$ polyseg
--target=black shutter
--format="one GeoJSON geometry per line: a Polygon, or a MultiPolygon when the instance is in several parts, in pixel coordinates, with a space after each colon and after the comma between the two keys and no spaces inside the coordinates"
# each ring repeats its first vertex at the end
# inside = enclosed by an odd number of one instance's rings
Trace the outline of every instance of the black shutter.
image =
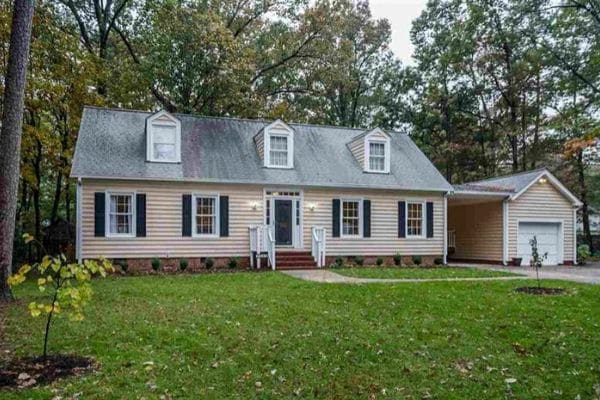
{"type": "Polygon", "coordinates": [[[332,237],[340,237],[340,199],[333,199],[332,202],[332,237]]]}
{"type": "Polygon", "coordinates": [[[227,196],[219,196],[220,228],[220,237],[229,237],[229,197],[227,196]]]}
{"type": "Polygon", "coordinates": [[[104,192],[95,192],[94,195],[95,221],[94,219],[94,235],[97,237],[105,237],[105,200],[106,196],[104,192]]]}
{"type": "Polygon", "coordinates": [[[434,228],[433,230],[434,223],[433,202],[427,202],[426,205],[426,230],[427,230],[426,234],[427,238],[433,238],[434,234],[434,228]]]}
{"type": "Polygon", "coordinates": [[[183,194],[182,197],[182,236],[192,236],[191,220],[192,216],[191,217],[192,209],[192,196],[189,194],[183,194]]]}
{"type": "Polygon", "coordinates": [[[398,201],[398,237],[401,238],[405,238],[406,236],[406,227],[405,223],[406,219],[406,202],[402,201],[398,201]]]}
{"type": "Polygon", "coordinates": [[[136,237],[146,237],[146,194],[136,194],[136,237]]]}
{"type": "Polygon", "coordinates": [[[371,201],[369,200],[363,200],[363,237],[367,238],[371,237],[371,201]]]}

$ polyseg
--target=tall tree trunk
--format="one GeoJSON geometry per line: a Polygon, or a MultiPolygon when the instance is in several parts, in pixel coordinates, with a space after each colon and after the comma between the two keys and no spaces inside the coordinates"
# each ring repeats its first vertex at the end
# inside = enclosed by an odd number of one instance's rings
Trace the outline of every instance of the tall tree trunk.
{"type": "Polygon", "coordinates": [[[41,166],[43,154],[42,150],[43,150],[42,144],[40,140],[36,138],[36,153],[35,158],[33,163],[34,167],[34,172],[36,180],[36,185],[32,189],[33,196],[34,214],[35,238],[40,241],[41,238],[41,214],[40,195],[42,183],[42,168],[41,166]]]}
{"type": "Polygon", "coordinates": [[[585,240],[589,246],[590,252],[594,253],[594,245],[592,236],[590,228],[589,213],[588,199],[587,192],[587,186],[585,178],[585,167],[583,157],[583,151],[579,150],[577,154],[577,160],[576,164],[577,168],[578,181],[580,188],[580,199],[582,203],[582,207],[581,210],[582,214],[583,230],[585,240]]]}
{"type": "Polygon", "coordinates": [[[68,179],[66,179],[64,192],[65,190],[65,215],[66,221],[69,225],[70,224],[72,220],[71,213],[71,198],[70,187],[70,183],[68,179]]]}
{"type": "Polygon", "coordinates": [[[12,271],[12,262],[18,187],[19,178],[21,135],[23,119],[24,98],[34,6],[34,0],[15,0],[14,2],[7,71],[6,72],[2,119],[2,125],[0,133],[0,172],[0,299],[7,301],[12,299],[12,294],[6,280],[12,271]]]}
{"type": "Polygon", "coordinates": [[[59,170],[57,173],[55,185],[55,191],[52,208],[51,213],[50,221],[52,225],[57,221],[58,217],[58,213],[61,196],[62,190],[62,176],[63,178],[62,170],[59,170]]]}

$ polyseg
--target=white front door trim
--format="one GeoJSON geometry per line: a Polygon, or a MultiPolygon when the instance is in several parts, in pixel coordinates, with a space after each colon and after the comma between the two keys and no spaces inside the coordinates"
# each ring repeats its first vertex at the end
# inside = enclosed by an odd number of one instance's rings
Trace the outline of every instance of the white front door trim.
{"type": "MultiPolygon", "coordinates": [[[[292,236],[292,248],[301,249],[303,248],[303,238],[304,204],[303,191],[298,189],[286,189],[264,188],[263,193],[263,220],[266,225],[266,217],[267,204],[268,199],[270,202],[270,211],[269,226],[274,226],[275,212],[275,200],[292,200],[292,219],[293,223],[292,236]],[[299,216],[299,225],[297,222],[297,216],[299,216]],[[297,195],[290,195],[290,193],[297,193],[297,195]]],[[[290,247],[288,246],[278,246],[281,247],[290,247]]]]}

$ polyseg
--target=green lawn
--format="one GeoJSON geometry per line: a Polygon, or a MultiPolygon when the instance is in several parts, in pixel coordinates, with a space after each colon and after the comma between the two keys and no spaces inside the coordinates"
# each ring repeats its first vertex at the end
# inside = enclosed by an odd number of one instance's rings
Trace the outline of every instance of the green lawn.
{"type": "Polygon", "coordinates": [[[354,268],[346,268],[334,269],[333,271],[342,275],[353,277],[368,278],[401,279],[414,278],[412,279],[435,278],[458,278],[487,277],[520,276],[509,272],[484,270],[472,268],[446,267],[427,268],[395,267],[356,267],[354,268]]]}
{"type": "MultiPolygon", "coordinates": [[[[451,282],[387,285],[341,285],[304,282],[275,272],[118,278],[96,281],[96,303],[90,307],[85,322],[70,324],[60,319],[51,336],[51,350],[94,356],[101,366],[96,373],[57,382],[50,386],[0,394],[0,399],[22,399],[72,398],[77,392],[82,399],[190,398],[229,399],[315,399],[419,399],[426,398],[449,399],[531,399],[593,398],[600,385],[600,287],[552,281],[545,284],[569,288],[567,296],[541,297],[513,293],[514,288],[532,281],[451,282]],[[517,379],[508,390],[507,378],[517,379]]],[[[3,345],[21,355],[39,352],[43,320],[32,321],[25,313],[27,302],[38,294],[30,285],[17,291],[20,302],[8,307],[3,345]]]]}

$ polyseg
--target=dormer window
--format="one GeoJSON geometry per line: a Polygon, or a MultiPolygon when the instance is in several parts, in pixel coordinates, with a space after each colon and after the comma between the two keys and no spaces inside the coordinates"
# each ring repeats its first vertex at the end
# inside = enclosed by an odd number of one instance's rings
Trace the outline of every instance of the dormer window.
{"type": "Polygon", "coordinates": [[[293,130],[286,124],[279,120],[278,120],[264,128],[264,166],[270,168],[293,168],[294,148],[293,140],[294,134],[293,130]]]}
{"type": "Polygon", "coordinates": [[[181,161],[181,156],[180,152],[181,144],[181,132],[180,121],[165,111],[161,111],[148,118],[146,123],[147,141],[147,160],[153,162],[177,163],[181,161]]]}
{"type": "Polygon", "coordinates": [[[384,172],[385,170],[385,142],[378,142],[370,141],[369,144],[369,168],[371,171],[384,172]]]}
{"type": "Polygon", "coordinates": [[[367,134],[364,138],[364,169],[366,172],[379,173],[390,173],[390,138],[388,134],[379,129],[375,129],[367,134]]]}

